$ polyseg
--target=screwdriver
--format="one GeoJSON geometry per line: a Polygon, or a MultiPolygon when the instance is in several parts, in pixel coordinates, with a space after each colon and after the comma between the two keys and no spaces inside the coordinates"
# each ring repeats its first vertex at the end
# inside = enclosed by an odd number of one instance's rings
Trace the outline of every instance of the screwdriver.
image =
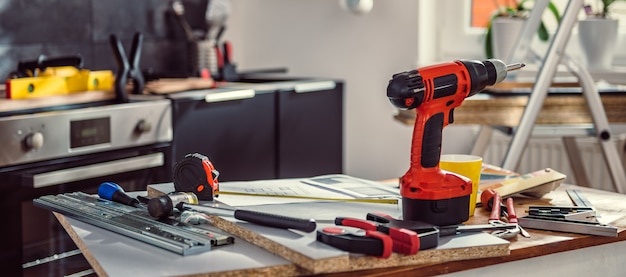
{"type": "Polygon", "coordinates": [[[138,199],[132,197],[127,194],[118,184],[111,182],[104,182],[99,186],[98,190],[98,194],[101,198],[123,204],[134,207],[141,208],[142,207],[138,199]]]}
{"type": "Polygon", "coordinates": [[[148,206],[149,214],[153,217],[159,219],[166,217],[173,214],[173,208],[176,208],[180,211],[188,210],[208,214],[232,217],[237,219],[265,226],[286,229],[293,229],[308,232],[312,232],[317,229],[316,221],[312,219],[297,218],[274,214],[255,211],[231,208],[203,206],[173,199],[168,194],[160,197],[150,199],[148,206]]]}

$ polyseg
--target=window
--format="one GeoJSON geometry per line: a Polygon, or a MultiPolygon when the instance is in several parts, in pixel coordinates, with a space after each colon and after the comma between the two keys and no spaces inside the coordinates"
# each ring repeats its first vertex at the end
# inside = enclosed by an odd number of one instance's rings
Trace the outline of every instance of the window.
{"type": "MultiPolygon", "coordinates": [[[[435,3],[421,4],[428,1],[421,1],[418,16],[422,17],[419,22],[419,43],[420,59],[419,64],[458,59],[484,59],[483,44],[486,24],[498,4],[512,3],[516,0],[440,0],[435,3]],[[424,53],[424,48],[433,49],[424,53]],[[434,46],[426,45],[435,42],[434,46]],[[421,34],[427,33],[426,38],[421,34]]],[[[626,37],[626,1],[615,1],[612,6],[611,14],[613,18],[619,19],[620,25],[615,65],[626,65],[626,37]]],[[[573,56],[580,55],[580,49],[577,42],[577,30],[574,29],[567,50],[573,56]]],[[[544,16],[547,27],[551,32],[555,32],[557,28],[556,24],[545,11],[544,16]]],[[[569,0],[552,0],[562,14],[569,0]]],[[[547,43],[540,42],[536,39],[531,46],[541,52],[547,47],[547,43]]],[[[586,17],[582,9],[579,15],[581,19],[586,17]]],[[[597,0],[588,0],[590,4],[597,3],[597,0]]]]}
{"type": "MultiPolygon", "coordinates": [[[[499,7],[495,4],[502,5],[496,0],[471,0],[471,17],[470,27],[475,28],[487,28],[489,19],[494,12],[499,7]]],[[[503,2],[513,2],[511,1],[505,1],[503,2]]]]}

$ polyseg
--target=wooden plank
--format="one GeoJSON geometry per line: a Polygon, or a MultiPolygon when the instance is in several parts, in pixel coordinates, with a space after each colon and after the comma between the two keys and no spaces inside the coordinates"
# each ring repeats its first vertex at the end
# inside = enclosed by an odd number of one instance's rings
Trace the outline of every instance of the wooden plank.
{"type": "MultiPolygon", "coordinates": [[[[485,99],[475,99],[469,98],[465,100],[461,106],[455,109],[454,118],[454,124],[475,124],[497,126],[517,126],[521,118],[528,100],[528,96],[494,96],[493,98],[485,99]]],[[[562,96],[548,96],[536,120],[536,124],[586,124],[593,122],[584,98],[580,95],[564,95],[562,96]]],[[[626,123],[626,93],[624,96],[618,95],[602,95],[601,99],[606,112],[609,123],[626,123]]],[[[408,125],[414,125],[415,110],[399,110],[394,119],[408,125]]]]}
{"type": "MultiPolygon", "coordinates": [[[[500,83],[499,83],[489,87],[489,91],[490,90],[501,92],[509,92],[514,89],[518,89],[523,88],[527,89],[531,88],[536,84],[533,82],[517,82],[505,81],[500,83]]],[[[580,84],[577,82],[553,82],[550,87],[557,88],[575,88],[580,87],[580,84]]]]}
{"type": "Polygon", "coordinates": [[[165,78],[152,81],[146,83],[144,91],[149,93],[156,94],[167,94],[185,91],[201,89],[209,89],[215,87],[215,82],[211,79],[195,78],[189,77],[191,78],[165,78]]]}
{"type": "Polygon", "coordinates": [[[72,227],[65,216],[56,212],[52,212],[59,222],[64,228],[70,237],[81,251],[86,259],[92,267],[95,273],[99,276],[104,277],[108,276],[108,275],[94,256],[88,250],[88,249],[83,241],[77,233],[72,227]]]}

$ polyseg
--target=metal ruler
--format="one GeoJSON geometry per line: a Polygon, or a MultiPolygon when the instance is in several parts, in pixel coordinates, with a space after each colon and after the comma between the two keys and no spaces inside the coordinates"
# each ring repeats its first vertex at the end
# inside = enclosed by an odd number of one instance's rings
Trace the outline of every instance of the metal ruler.
{"type": "Polygon", "coordinates": [[[566,191],[569,197],[574,204],[575,206],[584,207],[592,207],[591,203],[583,196],[580,190],[571,189],[567,189],[566,191]]]}
{"type": "Polygon", "coordinates": [[[527,216],[518,218],[519,224],[526,228],[540,229],[545,230],[584,234],[614,237],[618,237],[618,229],[613,226],[602,224],[579,221],[572,221],[547,217],[535,216],[527,216]]]}
{"type": "Polygon", "coordinates": [[[518,218],[519,224],[524,227],[538,229],[573,233],[594,235],[614,237],[618,237],[618,228],[605,224],[601,224],[597,219],[599,216],[589,202],[579,190],[568,189],[567,194],[576,206],[528,206],[528,216],[518,218]]]}
{"type": "Polygon", "coordinates": [[[154,220],[149,215],[147,210],[129,206],[106,200],[80,192],[75,192],[63,194],[43,196],[33,201],[34,205],[70,216],[82,221],[144,242],[184,256],[208,251],[214,246],[232,244],[234,240],[233,236],[228,236],[173,220],[164,222],[154,220]]]}

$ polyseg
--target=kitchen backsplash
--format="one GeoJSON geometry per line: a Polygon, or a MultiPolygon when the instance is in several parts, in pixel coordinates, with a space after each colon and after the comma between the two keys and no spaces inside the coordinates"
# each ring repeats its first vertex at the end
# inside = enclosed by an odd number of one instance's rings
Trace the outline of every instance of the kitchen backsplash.
{"type": "MultiPolygon", "coordinates": [[[[0,81],[4,82],[10,72],[14,71],[19,60],[35,60],[41,54],[51,57],[78,54],[83,56],[84,68],[94,70],[118,70],[109,41],[109,35],[114,34],[120,38],[128,55],[130,50],[132,38],[135,32],[141,32],[144,36],[140,65],[143,71],[159,73],[183,73],[188,71],[188,46],[182,29],[171,9],[171,0],[33,0],[1,0],[0,5],[0,81]]],[[[185,16],[193,27],[202,28],[204,23],[202,19],[209,0],[185,0],[185,16]]]]}

